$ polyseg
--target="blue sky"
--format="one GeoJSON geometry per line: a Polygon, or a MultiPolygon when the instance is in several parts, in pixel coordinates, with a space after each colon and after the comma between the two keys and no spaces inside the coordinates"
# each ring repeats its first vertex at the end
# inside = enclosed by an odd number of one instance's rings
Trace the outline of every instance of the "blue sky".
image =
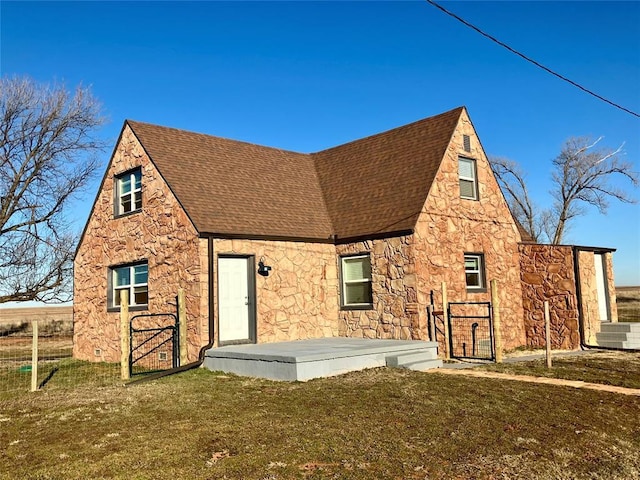
{"type": "MultiPolygon", "coordinates": [[[[0,2],[0,68],[2,75],[29,75],[41,82],[64,81],[69,88],[83,82],[103,103],[110,122],[98,133],[113,144],[125,118],[144,121],[303,152],[313,152],[466,105],[487,153],[516,159],[528,173],[530,191],[541,206],[547,205],[551,162],[567,137],[580,135],[605,136],[603,143],[613,148],[625,142],[626,157],[640,172],[640,119],[597,100],[517,57],[424,2],[232,2],[0,2]]],[[[640,112],[640,2],[482,2],[444,2],[444,6],[508,44],[567,77],[636,112],[640,112]]],[[[640,285],[640,206],[612,203],[607,216],[591,210],[572,225],[565,243],[618,248],[614,258],[617,285],[640,285]]],[[[85,200],[76,202],[71,214],[79,230],[84,225],[100,179],[96,180],[85,200]]],[[[105,168],[110,151],[101,156],[105,168]]]]}

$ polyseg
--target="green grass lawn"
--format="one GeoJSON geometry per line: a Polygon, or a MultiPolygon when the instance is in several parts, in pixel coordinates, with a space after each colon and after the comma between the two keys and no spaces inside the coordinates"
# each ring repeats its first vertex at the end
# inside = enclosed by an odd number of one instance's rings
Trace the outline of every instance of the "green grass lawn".
{"type": "Polygon", "coordinates": [[[627,479],[640,478],[640,397],[525,383],[385,369],[377,369],[303,383],[282,383],[216,374],[201,369],[126,388],[118,385],[68,388],[56,385],[54,377],[43,391],[0,399],[0,479],[285,479],[295,478],[400,479],[627,479]]]}

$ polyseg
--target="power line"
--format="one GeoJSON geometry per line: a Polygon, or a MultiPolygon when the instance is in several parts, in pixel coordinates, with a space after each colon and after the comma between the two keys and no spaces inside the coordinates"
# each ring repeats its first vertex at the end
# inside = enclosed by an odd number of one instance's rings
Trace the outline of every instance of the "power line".
{"type": "Polygon", "coordinates": [[[639,114],[616,103],[596,93],[541,64],[533,59],[523,54],[475,26],[437,3],[433,0],[424,0],[443,12],[459,21],[468,27],[520,57],[562,80],[599,99],[619,109],[639,118],[640,118],[640,114],[639,114]]]}

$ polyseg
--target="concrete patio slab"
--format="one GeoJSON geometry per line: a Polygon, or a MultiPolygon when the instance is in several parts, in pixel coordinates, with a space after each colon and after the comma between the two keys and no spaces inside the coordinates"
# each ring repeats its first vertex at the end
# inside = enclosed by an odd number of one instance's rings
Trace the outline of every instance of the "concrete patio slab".
{"type": "Polygon", "coordinates": [[[227,346],[210,349],[205,354],[204,367],[214,371],[221,371],[241,375],[288,381],[305,381],[315,378],[332,376],[363,369],[387,366],[387,359],[396,355],[422,352],[435,354],[437,350],[437,342],[372,339],[336,337],[273,343],[227,346]]]}

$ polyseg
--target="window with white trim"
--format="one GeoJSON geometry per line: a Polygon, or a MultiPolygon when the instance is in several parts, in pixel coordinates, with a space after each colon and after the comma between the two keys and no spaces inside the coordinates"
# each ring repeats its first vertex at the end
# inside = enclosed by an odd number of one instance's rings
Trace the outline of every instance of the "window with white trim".
{"type": "Polygon", "coordinates": [[[364,308],[371,307],[372,303],[371,272],[371,264],[369,255],[357,255],[341,257],[341,299],[342,307],[353,308],[364,308]]]}
{"type": "Polygon", "coordinates": [[[468,253],[464,255],[464,260],[466,284],[468,290],[478,290],[485,289],[484,270],[484,256],[481,254],[474,254],[468,253]]]}
{"type": "Polygon", "coordinates": [[[460,194],[462,199],[478,200],[477,175],[476,166],[476,162],[475,160],[462,157],[459,157],[459,172],[460,194]]]}
{"type": "Polygon", "coordinates": [[[136,169],[116,176],[115,215],[123,215],[137,211],[142,208],[142,177],[141,168],[136,169]]]}
{"type": "Polygon", "coordinates": [[[132,307],[146,306],[148,303],[148,263],[140,263],[115,267],[110,268],[110,298],[109,307],[116,308],[120,306],[121,303],[122,291],[129,291],[129,305],[132,307]]]}

